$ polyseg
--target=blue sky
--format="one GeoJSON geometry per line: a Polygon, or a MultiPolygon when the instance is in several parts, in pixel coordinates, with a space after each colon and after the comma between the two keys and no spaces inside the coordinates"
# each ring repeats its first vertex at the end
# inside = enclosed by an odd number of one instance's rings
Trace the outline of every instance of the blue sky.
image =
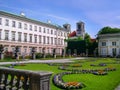
{"type": "Polygon", "coordinates": [[[24,12],[26,15],[26,17],[45,22],[48,20],[51,20],[51,23],[61,25],[61,26],[66,23],[72,24],[71,25],[72,31],[76,29],[76,22],[81,21],[83,21],[85,24],[85,29],[87,33],[91,35],[91,37],[95,37],[95,36],[100,29],[106,26],[108,26],[120,28],[120,0],[82,0],[0,0],[0,10],[10,12],[16,14],[20,14],[20,12],[24,12]]]}

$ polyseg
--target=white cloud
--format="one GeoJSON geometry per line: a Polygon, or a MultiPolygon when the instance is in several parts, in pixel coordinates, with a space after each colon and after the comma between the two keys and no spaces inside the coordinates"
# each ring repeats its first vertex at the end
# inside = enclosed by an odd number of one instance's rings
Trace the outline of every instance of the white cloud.
{"type": "Polygon", "coordinates": [[[63,17],[58,16],[56,15],[48,14],[47,16],[58,19],[66,21],[68,21],[68,19],[63,17]]]}

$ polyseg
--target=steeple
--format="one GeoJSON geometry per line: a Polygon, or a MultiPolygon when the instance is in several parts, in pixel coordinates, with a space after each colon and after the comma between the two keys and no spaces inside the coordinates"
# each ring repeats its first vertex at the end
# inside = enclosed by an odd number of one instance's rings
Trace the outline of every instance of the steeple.
{"type": "Polygon", "coordinates": [[[85,35],[85,31],[84,26],[85,25],[84,22],[80,21],[81,22],[77,22],[76,25],[76,35],[79,36],[81,36],[84,40],[85,35]]]}

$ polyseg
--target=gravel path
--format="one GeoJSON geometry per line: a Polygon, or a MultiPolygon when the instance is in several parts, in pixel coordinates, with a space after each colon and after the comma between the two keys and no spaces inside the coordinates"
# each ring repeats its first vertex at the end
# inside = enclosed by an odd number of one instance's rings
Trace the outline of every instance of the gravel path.
{"type": "Polygon", "coordinates": [[[12,64],[17,63],[60,63],[73,62],[72,60],[85,59],[80,57],[79,58],[75,58],[67,59],[62,59],[48,60],[29,60],[21,61],[17,62],[19,61],[13,62],[0,62],[0,65],[12,64]]]}

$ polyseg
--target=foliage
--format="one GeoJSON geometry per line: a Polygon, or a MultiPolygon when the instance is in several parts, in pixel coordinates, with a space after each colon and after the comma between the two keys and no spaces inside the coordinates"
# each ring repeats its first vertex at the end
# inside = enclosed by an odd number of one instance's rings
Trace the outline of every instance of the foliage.
{"type": "Polygon", "coordinates": [[[42,53],[36,53],[36,59],[38,59],[42,58],[42,53]]]}
{"type": "Polygon", "coordinates": [[[75,53],[75,49],[77,54],[84,53],[85,53],[86,46],[86,42],[83,40],[81,41],[70,41],[69,40],[67,49],[67,53],[68,55],[70,50],[72,55],[75,53]]]}
{"type": "Polygon", "coordinates": [[[69,48],[71,50],[71,54],[74,54],[74,50],[77,50],[77,52],[76,52],[78,56],[80,53],[84,53],[85,54],[87,49],[88,53],[88,55],[92,55],[93,57],[94,51],[98,46],[98,43],[96,41],[94,42],[91,41],[91,38],[89,34],[87,33],[85,33],[85,37],[83,41],[82,37],[79,37],[74,39],[70,39],[70,38],[66,40],[68,44],[67,50],[67,54],[69,54],[68,50],[69,52],[69,48]]]}
{"type": "Polygon", "coordinates": [[[7,58],[12,58],[10,59],[14,58],[13,53],[14,52],[9,52],[7,51],[4,53],[6,59],[7,58]]]}
{"type": "Polygon", "coordinates": [[[103,34],[111,34],[116,33],[120,33],[120,29],[118,28],[112,28],[108,26],[107,27],[103,27],[98,33],[98,35],[103,34]]]}

